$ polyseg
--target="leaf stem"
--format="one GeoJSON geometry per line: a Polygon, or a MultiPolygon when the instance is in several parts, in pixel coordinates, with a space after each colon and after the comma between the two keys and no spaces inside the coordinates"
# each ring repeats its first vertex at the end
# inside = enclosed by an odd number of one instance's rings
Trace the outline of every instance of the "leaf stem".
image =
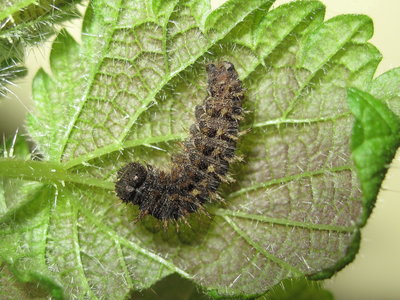
{"type": "Polygon", "coordinates": [[[18,178],[43,182],[47,182],[59,184],[63,184],[66,182],[70,182],[92,186],[98,187],[103,189],[112,190],[114,189],[114,183],[95,178],[74,174],[67,171],[63,165],[52,162],[32,161],[28,161],[16,159],[8,159],[0,158],[0,176],[18,178]]]}

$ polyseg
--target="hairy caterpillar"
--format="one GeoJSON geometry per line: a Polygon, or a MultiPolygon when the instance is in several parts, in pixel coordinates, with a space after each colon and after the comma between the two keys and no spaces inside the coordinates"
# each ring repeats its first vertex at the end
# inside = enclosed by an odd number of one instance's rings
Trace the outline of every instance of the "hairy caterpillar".
{"type": "Polygon", "coordinates": [[[209,199],[213,200],[217,199],[216,191],[221,182],[228,181],[227,173],[230,163],[236,159],[234,154],[239,133],[239,124],[243,114],[242,103],[244,94],[241,82],[232,63],[228,62],[223,62],[216,64],[208,64],[206,68],[208,75],[208,95],[201,106],[196,106],[195,111],[196,122],[191,126],[189,138],[183,143],[184,151],[172,157],[172,164],[170,170],[166,171],[160,170],[148,165],[144,165],[137,162],[129,163],[118,171],[116,186],[116,194],[125,202],[134,204],[139,206],[141,216],[149,214],[158,219],[165,221],[178,219],[198,210],[209,199]]]}

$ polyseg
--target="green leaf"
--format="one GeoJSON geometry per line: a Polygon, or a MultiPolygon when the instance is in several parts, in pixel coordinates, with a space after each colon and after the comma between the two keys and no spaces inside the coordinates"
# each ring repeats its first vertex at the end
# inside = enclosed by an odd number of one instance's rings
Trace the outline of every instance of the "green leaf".
{"type": "Polygon", "coordinates": [[[18,0],[10,1],[2,0],[1,3],[2,10],[0,13],[0,19],[2,20],[24,8],[36,2],[33,0],[18,0]]]}
{"type": "Polygon", "coordinates": [[[5,39],[0,39],[0,100],[9,91],[7,87],[15,78],[21,77],[26,75],[26,68],[22,66],[23,54],[23,46],[19,43],[12,43],[5,39]]]}
{"type": "Polygon", "coordinates": [[[357,168],[362,185],[365,201],[369,208],[366,212],[365,220],[371,211],[374,205],[374,201],[389,165],[394,156],[396,150],[400,144],[398,121],[393,112],[400,118],[400,68],[394,68],[381,75],[370,83],[367,89],[371,95],[355,90],[350,91],[349,96],[349,101],[355,114],[357,121],[355,125],[353,136],[353,143],[356,150],[354,155],[358,162],[357,168]]]}
{"type": "Polygon", "coordinates": [[[50,57],[52,75],[39,71],[33,82],[33,94],[37,105],[35,115],[29,116],[27,130],[44,158],[42,162],[0,161],[4,170],[1,174],[49,183],[40,187],[36,195],[30,195],[15,211],[17,225],[8,213],[0,221],[2,239],[6,241],[0,251],[6,262],[22,273],[38,272],[61,287],[66,297],[123,299],[133,291],[147,288],[167,275],[175,273],[192,281],[213,297],[229,296],[251,298],[262,294],[285,279],[303,277],[318,279],[329,277],[352,260],[358,251],[361,227],[372,202],[363,201],[350,149],[350,139],[354,119],[347,104],[347,88],[353,86],[367,90],[372,84],[372,77],[381,58],[380,53],[368,41],[372,33],[372,23],[368,17],[353,15],[340,16],[324,22],[324,6],[318,1],[295,1],[268,12],[272,1],[231,1],[211,12],[208,1],[131,1],[125,2],[96,0],[87,8],[82,31],[82,43],[78,44],[64,30],[56,37],[50,57]],[[233,166],[231,171],[238,183],[220,188],[225,204],[206,205],[210,216],[195,214],[177,230],[171,225],[166,232],[152,216],[134,224],[138,211],[136,207],[122,204],[112,191],[117,170],[129,161],[138,160],[164,167],[194,121],[194,109],[206,96],[205,62],[227,60],[234,63],[246,89],[246,109],[251,112],[243,123],[243,128],[253,128],[240,140],[238,152],[244,154],[245,162],[233,166]],[[32,244],[42,250],[37,252],[29,248],[18,254],[19,246],[32,244]],[[27,257],[35,261],[32,267],[20,262],[27,257]],[[40,234],[29,235],[34,228],[40,228],[40,234]]]}
{"type": "MultiPolygon", "coordinates": [[[[124,148],[123,144],[139,117],[152,104],[157,93],[173,78],[207,52],[214,43],[225,36],[232,28],[254,10],[264,4],[270,6],[272,1],[264,0],[255,0],[244,6],[243,1],[235,0],[225,5],[219,10],[206,12],[210,16],[202,19],[203,24],[198,24],[199,19],[191,14],[208,9],[207,2],[189,1],[179,4],[175,1],[165,2],[162,11],[152,11],[153,3],[149,1],[132,4],[116,3],[117,7],[108,7],[108,2],[95,1],[86,14],[83,29],[83,43],[79,53],[71,48],[78,46],[65,32],[55,41],[55,45],[70,45],[69,51],[53,51],[50,62],[65,61],[63,68],[52,68],[54,77],[60,80],[47,88],[45,93],[40,93],[38,97],[54,97],[49,93],[59,90],[59,96],[64,93],[63,102],[40,109],[38,115],[30,120],[31,135],[35,140],[46,139],[38,142],[45,156],[55,160],[70,161],[70,166],[77,165],[87,160],[124,148]],[[41,124],[58,122],[49,130],[41,124]],[[225,16],[224,25],[212,25],[225,16]],[[79,59],[67,59],[66,55],[76,55],[79,59]],[[57,108],[66,103],[69,108],[60,110],[57,108]],[[48,131],[60,134],[55,139],[48,131]],[[85,58],[89,64],[83,65],[80,60],[85,58]],[[93,128],[88,128],[86,124],[98,124],[93,128]],[[228,14],[230,10],[239,10],[233,15],[228,14]],[[224,14],[224,6],[228,9],[224,14]],[[118,99],[114,104],[112,99],[118,99]],[[91,135],[96,137],[94,142],[91,135]],[[109,112],[104,114],[96,112],[109,112]]],[[[44,86],[48,80],[36,78],[34,86],[35,91],[37,85],[44,86]]]]}
{"type": "MultiPolygon", "coordinates": [[[[2,243],[0,247],[0,299],[27,299],[41,297],[45,298],[48,293],[55,299],[63,299],[63,290],[51,277],[42,255],[43,251],[38,242],[45,234],[42,217],[48,212],[43,213],[48,207],[48,203],[41,201],[53,189],[36,182],[26,181],[19,178],[10,178],[1,173],[0,178],[0,210],[2,243]],[[16,249],[11,246],[16,245],[22,240],[27,243],[16,249]]],[[[31,154],[28,143],[22,135],[16,135],[0,146],[0,156],[4,157],[2,161],[14,162],[16,158],[30,162],[31,154]]],[[[14,169],[0,167],[1,171],[9,171],[14,169]]]]}
{"type": "Polygon", "coordinates": [[[151,287],[142,291],[138,291],[130,295],[130,299],[152,300],[158,297],[164,300],[210,300],[211,298],[206,295],[201,293],[195,285],[190,281],[175,274],[166,277],[155,284],[151,287]]]}
{"type": "MultiPolygon", "coordinates": [[[[19,206],[19,204],[26,198],[24,198],[32,185],[32,182],[27,182],[23,180],[16,179],[12,179],[5,177],[0,176],[0,217],[19,206]]],[[[0,159],[8,162],[12,162],[15,158],[24,159],[30,159],[30,151],[27,142],[22,136],[16,135],[14,137],[9,139],[3,143],[0,147],[0,159]],[[9,158],[14,158],[10,161],[9,158]]],[[[0,174],[2,170],[6,174],[11,170],[7,168],[0,167],[0,174]]]]}
{"type": "Polygon", "coordinates": [[[375,200],[380,188],[381,183],[388,168],[388,164],[392,161],[397,149],[400,145],[400,118],[393,113],[382,101],[376,99],[369,94],[353,88],[349,90],[348,100],[350,108],[356,119],[351,145],[352,151],[352,155],[361,183],[365,203],[367,208],[364,213],[364,221],[365,223],[373,208],[375,200]]]}
{"type": "Polygon", "coordinates": [[[46,250],[42,242],[46,238],[47,232],[46,233],[49,211],[50,207],[47,201],[54,193],[54,189],[48,186],[36,186],[36,188],[25,195],[25,201],[19,205],[19,209],[14,209],[9,211],[1,217],[1,224],[2,228],[1,233],[2,242],[0,245],[0,261],[6,263],[14,278],[23,283],[35,283],[41,288],[47,289],[55,299],[63,299],[63,289],[53,278],[48,267],[44,254],[46,250]],[[19,244],[23,241],[23,245],[19,244]]]}
{"type": "Polygon", "coordinates": [[[280,285],[273,288],[270,292],[255,300],[333,300],[334,298],[332,294],[328,291],[322,288],[321,285],[316,282],[310,281],[304,278],[300,278],[295,280],[290,279],[288,280],[284,280],[280,285]]]}
{"type": "Polygon", "coordinates": [[[1,9],[0,14],[0,97],[4,96],[8,91],[7,87],[15,78],[26,76],[26,69],[23,65],[25,47],[28,45],[41,43],[56,32],[55,25],[71,19],[79,17],[79,13],[76,8],[76,4],[81,0],[70,0],[66,1],[62,0],[42,0],[38,1],[26,0],[14,0],[10,1],[2,0],[0,4],[1,9]]]}
{"type": "Polygon", "coordinates": [[[16,0],[8,1],[2,0],[0,5],[3,9],[0,12],[0,39],[9,41],[15,43],[19,42],[28,43],[35,43],[43,41],[51,35],[55,33],[54,25],[79,16],[76,6],[81,0],[41,0],[37,1],[27,0],[16,0]]]}
{"type": "Polygon", "coordinates": [[[27,160],[30,159],[31,152],[30,151],[29,146],[26,140],[26,138],[20,135],[19,135],[17,131],[16,133],[13,137],[6,140],[3,140],[3,142],[0,146],[0,157],[5,158],[22,158],[27,160]]]}
{"type": "MultiPolygon", "coordinates": [[[[156,297],[161,298],[164,300],[207,300],[212,299],[205,295],[200,293],[195,285],[191,281],[182,278],[176,275],[171,275],[156,283],[151,288],[133,293],[129,299],[151,300],[156,297]]],[[[278,285],[272,288],[269,292],[262,296],[253,300],[333,300],[334,298],[332,294],[321,286],[318,282],[308,280],[304,278],[297,279],[290,279],[284,280],[278,285]]]]}
{"type": "Polygon", "coordinates": [[[370,89],[370,93],[378,99],[386,103],[391,110],[398,116],[400,116],[400,68],[395,68],[390,70],[376,78],[373,82],[370,89]]]}
{"type": "Polygon", "coordinates": [[[37,282],[33,283],[23,283],[19,282],[7,265],[0,263],[0,298],[5,300],[22,299],[48,299],[50,295],[47,292],[42,286],[38,286],[37,282]]]}

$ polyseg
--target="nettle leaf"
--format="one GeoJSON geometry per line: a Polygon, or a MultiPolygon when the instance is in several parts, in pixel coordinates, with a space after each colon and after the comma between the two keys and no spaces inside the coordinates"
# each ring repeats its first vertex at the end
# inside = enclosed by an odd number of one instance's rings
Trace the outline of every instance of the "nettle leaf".
{"type": "Polygon", "coordinates": [[[0,39],[0,101],[2,100],[1,98],[5,96],[9,90],[7,86],[15,79],[26,75],[26,68],[22,66],[23,54],[23,46],[19,43],[13,43],[5,39],[0,39]]]}
{"type": "Polygon", "coordinates": [[[1,10],[0,11],[0,97],[4,96],[9,91],[7,86],[15,79],[26,75],[26,69],[23,65],[24,58],[25,46],[35,44],[41,43],[56,32],[55,25],[60,23],[80,16],[76,6],[81,0],[42,0],[38,1],[28,0],[13,0],[9,1],[2,0],[0,3],[1,10]]]}
{"type": "Polygon", "coordinates": [[[308,280],[304,278],[299,278],[294,280],[292,279],[288,279],[283,281],[277,286],[273,287],[269,293],[256,299],[257,300],[294,300],[292,299],[301,300],[334,300],[332,293],[322,288],[318,282],[308,280]]]}
{"type": "MultiPolygon", "coordinates": [[[[22,299],[28,299],[36,297],[45,298],[49,289],[54,297],[61,298],[63,293],[62,289],[51,277],[46,265],[43,255],[44,250],[42,240],[46,234],[46,224],[43,218],[49,208],[48,203],[42,200],[54,194],[54,188],[44,189],[42,183],[27,181],[17,178],[0,177],[0,232],[1,236],[0,253],[0,298],[5,299],[17,298],[22,299]],[[18,253],[13,253],[18,246],[18,253]],[[24,244],[19,243],[24,240],[24,244]]],[[[32,154],[24,137],[15,135],[0,147],[0,154],[4,160],[12,158],[11,162],[17,159],[28,160],[32,154]]]]}
{"type": "Polygon", "coordinates": [[[2,9],[0,12],[0,39],[3,39],[14,42],[20,41],[24,43],[36,43],[44,40],[55,32],[54,25],[73,18],[79,17],[79,13],[76,8],[76,4],[81,0],[42,0],[38,1],[28,0],[20,0],[4,1],[0,5],[2,9]]]}
{"type": "Polygon", "coordinates": [[[144,289],[173,272],[191,280],[212,296],[252,297],[262,294],[285,279],[307,276],[312,279],[326,278],[342,268],[354,258],[359,246],[360,230],[371,208],[362,197],[356,170],[351,158],[350,141],[354,119],[347,102],[347,88],[351,86],[366,90],[372,85],[372,77],[381,58],[379,51],[368,42],[374,30],[369,17],[358,15],[339,16],[324,22],[324,6],[318,1],[296,1],[268,11],[273,1],[231,1],[211,12],[208,1],[130,1],[124,2],[95,0],[91,3],[85,15],[80,46],[63,30],[55,40],[50,57],[52,75],[39,71],[32,83],[37,112],[27,120],[27,130],[44,157],[44,162],[0,160],[0,174],[10,176],[51,183],[43,184],[10,214],[0,219],[2,242],[0,257],[20,274],[34,274],[47,281],[53,294],[81,298],[125,298],[134,290],[144,289]],[[250,112],[242,127],[252,129],[240,140],[238,152],[244,155],[246,162],[234,165],[231,172],[237,184],[222,187],[221,194],[226,201],[222,204],[206,205],[211,217],[195,214],[188,219],[190,226],[182,223],[177,231],[173,224],[166,231],[151,216],[138,223],[133,222],[138,213],[136,207],[123,205],[113,192],[113,184],[118,169],[129,161],[138,160],[162,167],[168,163],[171,153],[178,150],[178,143],[187,136],[190,124],[194,122],[194,108],[206,95],[205,62],[227,60],[234,63],[246,89],[246,107],[250,112]]]}
{"type": "Polygon", "coordinates": [[[373,81],[368,91],[379,100],[380,100],[387,104],[390,109],[398,116],[400,116],[400,68],[394,68],[381,75],[373,81]]]}
{"type": "MultiPolygon", "coordinates": [[[[365,211],[365,221],[371,212],[382,181],[388,167],[400,145],[400,118],[389,109],[387,105],[369,94],[353,88],[349,90],[349,106],[356,119],[353,131],[352,142],[352,155],[357,169],[361,184],[367,209],[365,211]]],[[[382,77],[374,81],[374,86],[382,84],[382,77]]],[[[383,86],[379,93],[390,97],[383,86]]]]}
{"type": "Polygon", "coordinates": [[[21,283],[14,275],[10,269],[8,265],[0,263],[0,295],[1,299],[9,300],[14,299],[48,299],[50,295],[48,293],[44,288],[40,286],[36,283],[21,283]]]}
{"type": "Polygon", "coordinates": [[[355,89],[349,89],[348,96],[349,107],[356,119],[354,126],[352,138],[352,153],[363,192],[365,205],[367,209],[365,211],[364,222],[366,222],[368,217],[372,210],[383,179],[390,164],[395,155],[396,151],[400,146],[400,68],[394,68],[381,75],[370,83],[367,89],[371,94],[355,89]]]}
{"type": "MultiPolygon", "coordinates": [[[[2,217],[15,209],[18,209],[21,204],[25,199],[26,195],[38,185],[38,183],[23,180],[19,178],[14,178],[0,177],[0,217],[2,217]]],[[[16,159],[29,160],[31,156],[30,150],[25,138],[17,134],[5,141],[3,141],[3,145],[0,146],[0,158],[7,159],[16,159]]]]}
{"type": "MultiPolygon", "coordinates": [[[[191,281],[174,274],[159,281],[150,288],[136,292],[130,295],[130,299],[152,300],[158,297],[162,297],[163,300],[209,300],[210,298],[206,295],[201,293],[191,281]]],[[[317,281],[307,280],[306,278],[284,279],[280,284],[275,286],[266,294],[252,299],[257,300],[321,300],[335,300],[332,294],[321,286],[321,281],[317,281]]]]}

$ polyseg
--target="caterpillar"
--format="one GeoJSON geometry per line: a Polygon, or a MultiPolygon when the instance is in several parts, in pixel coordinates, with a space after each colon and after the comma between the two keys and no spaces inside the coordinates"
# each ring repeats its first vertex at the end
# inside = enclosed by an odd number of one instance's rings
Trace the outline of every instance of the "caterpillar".
{"type": "Polygon", "coordinates": [[[208,94],[202,105],[195,106],[195,122],[190,128],[190,135],[183,143],[183,151],[173,156],[170,170],[166,171],[160,170],[150,165],[146,165],[136,162],[128,163],[117,172],[117,180],[115,186],[116,194],[121,200],[138,206],[140,210],[139,218],[149,214],[162,221],[176,220],[203,208],[205,202],[219,199],[216,192],[221,182],[231,181],[227,174],[230,163],[239,159],[234,154],[239,134],[240,121],[243,117],[242,103],[244,96],[242,84],[232,63],[226,61],[218,63],[210,63],[205,67],[208,74],[208,94]]]}

